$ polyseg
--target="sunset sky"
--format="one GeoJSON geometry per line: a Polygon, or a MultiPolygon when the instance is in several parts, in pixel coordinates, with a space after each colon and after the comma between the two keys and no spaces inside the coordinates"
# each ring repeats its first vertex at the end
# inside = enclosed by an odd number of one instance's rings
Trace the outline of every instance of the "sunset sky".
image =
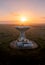
{"type": "Polygon", "coordinates": [[[21,17],[26,17],[27,21],[25,22],[29,24],[30,22],[30,24],[33,23],[45,23],[45,0],[0,0],[0,23],[7,23],[11,24],[9,23],[15,24],[16,23],[20,23],[21,19],[20,21],[21,17]]]}

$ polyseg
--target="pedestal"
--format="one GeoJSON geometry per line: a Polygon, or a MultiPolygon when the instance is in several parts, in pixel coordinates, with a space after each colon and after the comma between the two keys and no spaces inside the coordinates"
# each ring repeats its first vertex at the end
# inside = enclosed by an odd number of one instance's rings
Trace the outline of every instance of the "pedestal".
{"type": "Polygon", "coordinates": [[[31,27],[27,26],[16,26],[16,29],[20,31],[20,35],[19,39],[25,39],[25,31],[26,31],[31,27]]]}

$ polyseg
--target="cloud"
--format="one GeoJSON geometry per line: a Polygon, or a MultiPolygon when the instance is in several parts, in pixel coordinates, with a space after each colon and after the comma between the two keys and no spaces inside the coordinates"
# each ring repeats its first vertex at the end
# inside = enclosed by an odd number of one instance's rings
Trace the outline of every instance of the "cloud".
{"type": "Polygon", "coordinates": [[[15,12],[10,12],[10,15],[13,16],[19,16],[19,13],[15,12]]]}
{"type": "Polygon", "coordinates": [[[10,20],[17,20],[20,15],[18,14],[20,13],[14,12],[9,12],[4,15],[2,13],[4,12],[0,12],[0,21],[1,21],[5,20],[3,21],[7,20],[5,21],[10,20]]]}
{"type": "Polygon", "coordinates": [[[45,19],[45,17],[41,17],[41,19],[45,19]]]}

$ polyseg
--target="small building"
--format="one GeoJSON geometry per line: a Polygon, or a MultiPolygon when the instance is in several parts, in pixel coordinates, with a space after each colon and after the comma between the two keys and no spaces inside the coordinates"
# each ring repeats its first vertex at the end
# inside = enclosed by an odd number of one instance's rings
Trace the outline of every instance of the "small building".
{"type": "Polygon", "coordinates": [[[32,47],[34,45],[32,43],[24,42],[17,42],[16,45],[18,47],[24,47],[22,48],[28,47],[32,47]]]}

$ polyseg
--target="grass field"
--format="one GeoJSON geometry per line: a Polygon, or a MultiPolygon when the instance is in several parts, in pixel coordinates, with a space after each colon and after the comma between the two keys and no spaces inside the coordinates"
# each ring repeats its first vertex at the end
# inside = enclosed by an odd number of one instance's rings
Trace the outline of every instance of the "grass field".
{"type": "Polygon", "coordinates": [[[38,26],[33,26],[27,31],[26,32],[26,37],[29,39],[33,40],[39,44],[40,44],[41,48],[45,48],[45,25],[39,25],[41,26],[36,25],[38,26]]]}
{"type": "Polygon", "coordinates": [[[14,27],[11,25],[0,25],[0,47],[5,48],[2,50],[6,49],[4,50],[8,50],[8,47],[10,43],[11,42],[15,40],[19,37],[19,31],[16,30],[15,27],[14,27]]]}
{"type": "MultiPolygon", "coordinates": [[[[34,62],[36,61],[38,63],[37,65],[39,65],[40,63],[45,63],[43,62],[45,58],[45,25],[32,25],[28,31],[25,32],[26,35],[26,38],[30,39],[34,41],[41,46],[38,49],[34,49],[34,50],[15,50],[15,49],[12,49],[9,47],[10,42],[11,42],[15,40],[19,37],[19,34],[20,34],[19,31],[15,29],[15,26],[14,25],[0,25],[0,57],[2,59],[2,58],[6,60],[6,58],[11,58],[12,57],[12,58],[15,58],[15,56],[12,55],[23,55],[23,56],[30,56],[30,60],[32,60],[33,59],[34,62]],[[4,57],[6,57],[4,58],[4,57]],[[10,57],[9,56],[10,56],[10,57]],[[37,61],[38,60],[38,61],[37,61]]],[[[11,60],[11,59],[10,59],[11,60]]],[[[12,60],[13,60],[13,59],[12,60]]],[[[27,59],[28,60],[28,59],[27,59]]]]}
{"type": "MultiPolygon", "coordinates": [[[[19,37],[19,33],[20,34],[18,30],[16,30],[14,25],[0,25],[0,47],[6,48],[7,47],[8,47],[10,42],[15,40],[19,37]]],[[[27,38],[32,40],[39,44],[41,48],[45,48],[45,25],[32,25],[29,30],[25,32],[25,34],[27,38]]]]}

